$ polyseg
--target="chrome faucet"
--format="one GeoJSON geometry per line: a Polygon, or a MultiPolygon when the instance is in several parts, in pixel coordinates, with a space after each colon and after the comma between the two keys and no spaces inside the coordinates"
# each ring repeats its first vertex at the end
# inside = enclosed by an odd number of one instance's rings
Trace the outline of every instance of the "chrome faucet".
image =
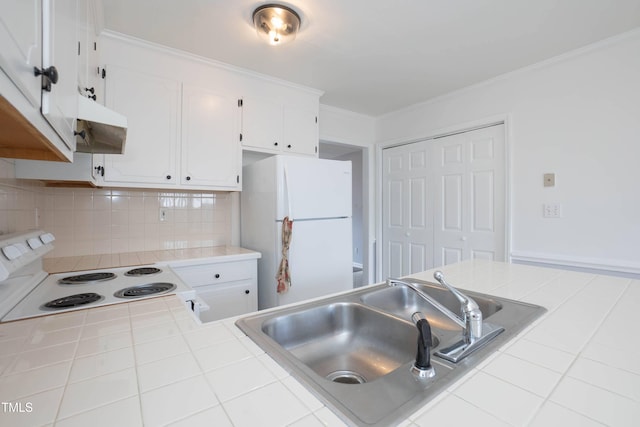
{"type": "Polygon", "coordinates": [[[462,328],[462,338],[451,345],[436,351],[435,355],[455,363],[459,361],[488,342],[502,332],[504,328],[484,322],[482,313],[478,305],[474,300],[446,282],[442,271],[436,271],[433,276],[441,285],[452,293],[460,303],[460,316],[454,313],[431,296],[422,290],[414,283],[397,279],[387,278],[387,285],[392,286],[402,285],[408,287],[430,304],[457,324],[462,328]]]}
{"type": "Polygon", "coordinates": [[[474,342],[482,336],[482,327],[483,315],[478,305],[475,301],[452,286],[445,281],[443,273],[439,270],[434,273],[434,278],[443,286],[447,289],[457,298],[460,303],[460,310],[464,324],[463,331],[463,338],[466,343],[470,344],[474,342]]]}

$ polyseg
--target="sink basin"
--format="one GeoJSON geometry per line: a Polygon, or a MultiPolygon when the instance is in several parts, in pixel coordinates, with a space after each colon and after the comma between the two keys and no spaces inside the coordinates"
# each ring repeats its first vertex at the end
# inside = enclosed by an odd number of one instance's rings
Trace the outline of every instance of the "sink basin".
{"type": "MultiPolygon", "coordinates": [[[[349,425],[362,426],[384,426],[397,423],[444,390],[545,312],[544,307],[462,290],[479,304],[485,319],[505,330],[490,342],[456,364],[432,355],[440,347],[461,338],[461,327],[405,287],[401,286],[391,288],[384,284],[357,289],[348,293],[263,312],[239,319],[236,323],[254,342],[309,389],[349,425]],[[417,379],[411,372],[417,348],[417,329],[410,319],[415,310],[424,313],[431,324],[433,342],[431,362],[436,377],[417,379]]],[[[460,305],[451,294],[433,283],[411,280],[438,302],[457,313],[460,305]]]]}
{"type": "MultiPolygon", "coordinates": [[[[262,331],[319,376],[332,381],[350,384],[370,382],[386,374],[411,361],[415,357],[418,332],[413,324],[354,302],[336,302],[271,318],[262,324],[262,331]]],[[[437,337],[433,337],[434,343],[437,344],[437,337]]]]}

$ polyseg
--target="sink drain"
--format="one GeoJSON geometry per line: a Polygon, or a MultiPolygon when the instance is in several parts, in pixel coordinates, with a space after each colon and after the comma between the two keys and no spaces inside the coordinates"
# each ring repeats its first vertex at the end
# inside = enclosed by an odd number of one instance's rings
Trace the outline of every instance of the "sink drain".
{"type": "Polygon", "coordinates": [[[326,376],[327,379],[333,382],[341,383],[346,384],[362,384],[366,382],[366,379],[361,375],[355,372],[351,371],[343,370],[333,372],[326,376]]]}

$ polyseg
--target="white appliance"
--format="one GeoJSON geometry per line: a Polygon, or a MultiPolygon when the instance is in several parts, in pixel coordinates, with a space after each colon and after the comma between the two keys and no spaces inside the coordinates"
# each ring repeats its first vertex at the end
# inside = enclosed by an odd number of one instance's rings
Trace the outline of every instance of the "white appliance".
{"type": "Polygon", "coordinates": [[[263,253],[258,261],[258,308],[263,309],[296,302],[336,292],[348,290],[353,287],[352,238],[351,162],[289,156],[276,155],[248,165],[243,168],[243,189],[241,195],[241,246],[263,253]],[[282,221],[287,216],[293,221],[288,260],[290,269],[291,287],[286,293],[278,294],[276,277],[282,250],[282,221]]]}
{"type": "Polygon", "coordinates": [[[22,319],[94,307],[171,294],[178,294],[188,307],[195,310],[195,292],[188,286],[182,282],[169,266],[158,264],[52,274],[48,274],[43,270],[42,257],[52,249],[55,238],[51,233],[45,233],[41,229],[1,236],[0,241],[0,322],[22,319]]]}

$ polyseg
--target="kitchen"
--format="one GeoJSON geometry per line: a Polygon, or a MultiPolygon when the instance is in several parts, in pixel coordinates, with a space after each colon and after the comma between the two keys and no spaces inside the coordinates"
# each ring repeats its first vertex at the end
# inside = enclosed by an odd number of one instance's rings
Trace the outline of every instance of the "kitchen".
{"type": "MultiPolygon", "coordinates": [[[[637,158],[637,110],[638,34],[636,30],[591,45],[546,62],[410,107],[377,118],[324,104],[321,97],[319,139],[367,147],[369,171],[376,170],[376,158],[382,147],[442,134],[501,118],[507,121],[510,144],[511,248],[509,255],[515,261],[616,274],[638,279],[638,203],[634,186],[639,177],[633,163],[637,158]],[[546,203],[562,203],[562,218],[542,218],[542,205],[546,203]],[[544,188],[543,173],[556,173],[556,187],[544,188]]],[[[187,193],[125,189],[76,189],[44,187],[36,181],[16,179],[13,160],[1,160],[3,197],[0,206],[1,229],[6,232],[40,227],[55,234],[58,239],[55,250],[62,256],[154,250],[165,247],[166,242],[191,248],[239,243],[237,202],[234,193],[196,192],[187,193]],[[172,206],[177,219],[166,230],[162,228],[156,210],[164,202],[172,206]],[[73,211],[84,212],[85,220],[74,223],[64,216],[73,211]],[[145,217],[145,227],[130,227],[133,218],[145,217]],[[87,225],[86,218],[96,212],[101,220],[87,225]],[[209,208],[197,214],[197,203],[209,208]],[[98,227],[117,218],[108,229],[98,227]],[[121,233],[125,225],[134,235],[121,233]],[[154,214],[145,215],[146,203],[154,214]],[[177,209],[185,198],[185,207],[177,209]]],[[[373,173],[367,177],[365,197],[368,201],[364,250],[372,283],[384,279],[373,272],[382,262],[376,259],[375,241],[379,241],[377,226],[377,181],[373,173]]],[[[574,409],[560,413],[606,424],[624,425],[625,420],[610,421],[553,399],[544,404],[543,415],[568,407],[574,409]]],[[[435,414],[448,408],[484,408],[481,414],[491,413],[491,409],[451,394],[431,411],[435,414]]],[[[307,405],[314,409],[291,413],[300,415],[286,422],[295,422],[309,412],[325,412],[315,401],[307,405]]],[[[513,265],[494,273],[507,275],[513,271],[537,275],[521,266],[513,265]]],[[[602,328],[615,321],[619,308],[604,322],[607,312],[603,307],[602,328]]],[[[614,400],[621,405],[632,402],[627,414],[633,414],[634,401],[633,397],[614,400]]],[[[287,384],[293,383],[279,371],[277,377],[287,384]]],[[[418,415],[410,420],[418,425],[425,422],[418,415]]],[[[544,301],[549,310],[560,303],[544,301]]],[[[469,281],[461,281],[462,288],[470,289],[469,281]]],[[[576,349],[563,348],[570,354],[578,354],[576,349]]],[[[633,368],[626,366],[625,370],[630,376],[633,368]]],[[[540,281],[552,280],[544,274],[540,281]]],[[[599,323],[592,325],[594,334],[599,323]]],[[[580,277],[565,273],[576,280],[580,277]]]]}

